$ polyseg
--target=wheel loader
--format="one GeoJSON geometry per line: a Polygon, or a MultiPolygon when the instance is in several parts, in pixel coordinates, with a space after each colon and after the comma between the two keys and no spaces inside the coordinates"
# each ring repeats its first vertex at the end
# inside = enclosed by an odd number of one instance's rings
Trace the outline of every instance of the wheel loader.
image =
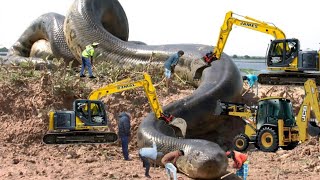
{"type": "Polygon", "coordinates": [[[320,115],[319,96],[317,87],[315,81],[310,79],[304,83],[305,96],[298,114],[295,118],[292,104],[290,100],[282,97],[269,97],[260,99],[257,106],[249,106],[239,103],[225,102],[221,102],[222,112],[223,115],[236,116],[241,118],[245,123],[245,132],[238,135],[234,138],[233,143],[234,149],[238,151],[246,151],[250,144],[254,144],[254,146],[262,151],[269,152],[275,152],[280,147],[284,149],[292,149],[302,142],[308,141],[309,135],[316,136],[320,135],[320,124],[318,120],[320,120],[320,115]],[[311,109],[316,117],[311,119],[311,109]]]}
{"type": "Polygon", "coordinates": [[[174,133],[175,136],[180,138],[185,136],[187,124],[184,119],[174,117],[173,115],[163,112],[163,111],[157,97],[156,90],[152,83],[150,75],[146,73],[143,73],[143,79],[141,80],[134,81],[129,78],[110,84],[92,91],[89,95],[88,99],[79,99],[74,101],[73,106],[73,110],[68,111],[62,110],[49,112],[49,129],[43,138],[43,142],[47,144],[58,144],[81,143],[110,143],[115,142],[118,138],[116,132],[105,131],[108,127],[108,120],[104,104],[104,103],[98,99],[111,94],[133,89],[140,87],[143,87],[152,109],[157,119],[164,121],[169,130],[174,133]]]}

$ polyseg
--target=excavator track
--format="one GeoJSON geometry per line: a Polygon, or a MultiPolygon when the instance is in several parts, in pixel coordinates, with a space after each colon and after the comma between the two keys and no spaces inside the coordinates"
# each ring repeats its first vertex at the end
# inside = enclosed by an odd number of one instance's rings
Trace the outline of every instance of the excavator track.
{"type": "Polygon", "coordinates": [[[46,144],[75,144],[94,143],[112,143],[116,141],[117,141],[118,137],[116,133],[111,132],[107,132],[81,131],[69,131],[65,132],[50,132],[46,134],[43,138],[43,142],[46,144]]]}
{"type": "Polygon", "coordinates": [[[308,79],[312,79],[317,83],[315,84],[320,84],[320,73],[318,72],[314,73],[298,72],[277,72],[273,73],[272,72],[268,73],[263,73],[258,75],[258,81],[260,84],[269,85],[291,85],[304,86],[304,84],[308,79]]]}

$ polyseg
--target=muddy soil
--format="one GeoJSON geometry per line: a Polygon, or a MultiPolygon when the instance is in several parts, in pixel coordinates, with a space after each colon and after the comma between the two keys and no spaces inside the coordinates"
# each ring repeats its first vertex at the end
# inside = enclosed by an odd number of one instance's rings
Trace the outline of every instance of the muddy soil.
{"type": "MultiPolygon", "coordinates": [[[[131,161],[124,161],[122,156],[121,149],[118,143],[111,144],[61,145],[44,145],[41,140],[47,129],[48,121],[47,113],[52,106],[56,108],[70,108],[74,97],[56,97],[43,88],[43,81],[23,82],[17,85],[0,84],[0,130],[0,179],[96,179],[145,179],[144,170],[137,154],[137,149],[136,133],[141,120],[151,111],[143,91],[129,91],[110,96],[103,99],[108,106],[108,114],[111,121],[111,130],[117,131],[115,116],[122,111],[128,111],[132,117],[132,127],[133,137],[129,146],[131,161]]],[[[312,139],[290,151],[280,150],[275,153],[266,153],[252,150],[248,152],[250,160],[248,180],[281,179],[320,179],[320,146],[317,139],[312,139]]],[[[269,86],[260,86],[259,95],[251,91],[238,100],[250,105],[254,104],[258,98],[269,96],[282,96],[292,99],[296,113],[302,101],[304,92],[303,87],[269,86]]],[[[163,106],[175,100],[190,95],[194,90],[183,86],[177,86],[177,92],[167,95],[162,88],[157,88],[158,97],[163,106]]],[[[150,169],[151,179],[166,179],[165,170],[161,167],[154,167],[150,169]]],[[[190,179],[182,174],[178,174],[183,179],[190,179]]],[[[99,85],[91,84],[93,88],[99,85]]],[[[228,171],[235,171],[230,167],[228,171]]]]}

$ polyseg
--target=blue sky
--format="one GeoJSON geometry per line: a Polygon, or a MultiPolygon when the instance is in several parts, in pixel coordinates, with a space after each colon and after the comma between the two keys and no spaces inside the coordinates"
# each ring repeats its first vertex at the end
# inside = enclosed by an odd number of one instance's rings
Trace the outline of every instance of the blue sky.
{"type": "MultiPolygon", "coordinates": [[[[226,12],[231,11],[244,16],[249,16],[262,21],[271,22],[284,31],[288,38],[299,38],[302,50],[308,48],[318,50],[320,46],[320,24],[318,19],[320,12],[317,7],[318,2],[315,0],[295,1],[288,1],[270,0],[266,1],[248,0],[237,1],[233,0],[216,1],[206,0],[119,0],[125,10],[129,23],[130,33],[129,40],[135,40],[155,45],[166,44],[191,43],[197,43],[215,46],[226,12]]],[[[0,33],[0,44],[9,47],[16,41],[28,25],[36,18],[42,14],[49,12],[54,12],[65,15],[73,0],[30,0],[26,1],[18,0],[10,0],[2,3],[2,7],[0,13],[0,20],[1,24],[0,33]]],[[[270,40],[272,36],[240,27],[234,26],[224,50],[229,55],[237,54],[239,55],[264,56],[270,40]]]]}

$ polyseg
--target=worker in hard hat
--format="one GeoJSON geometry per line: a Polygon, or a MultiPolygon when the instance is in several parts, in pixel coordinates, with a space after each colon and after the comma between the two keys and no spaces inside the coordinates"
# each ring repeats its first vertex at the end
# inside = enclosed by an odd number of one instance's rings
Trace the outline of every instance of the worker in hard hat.
{"type": "Polygon", "coordinates": [[[85,67],[87,67],[88,68],[89,78],[97,78],[93,75],[92,70],[93,57],[95,53],[95,49],[98,47],[99,43],[95,42],[94,43],[87,45],[85,50],[83,50],[81,55],[82,57],[82,65],[80,73],[80,77],[87,77],[84,74],[85,67]]]}

